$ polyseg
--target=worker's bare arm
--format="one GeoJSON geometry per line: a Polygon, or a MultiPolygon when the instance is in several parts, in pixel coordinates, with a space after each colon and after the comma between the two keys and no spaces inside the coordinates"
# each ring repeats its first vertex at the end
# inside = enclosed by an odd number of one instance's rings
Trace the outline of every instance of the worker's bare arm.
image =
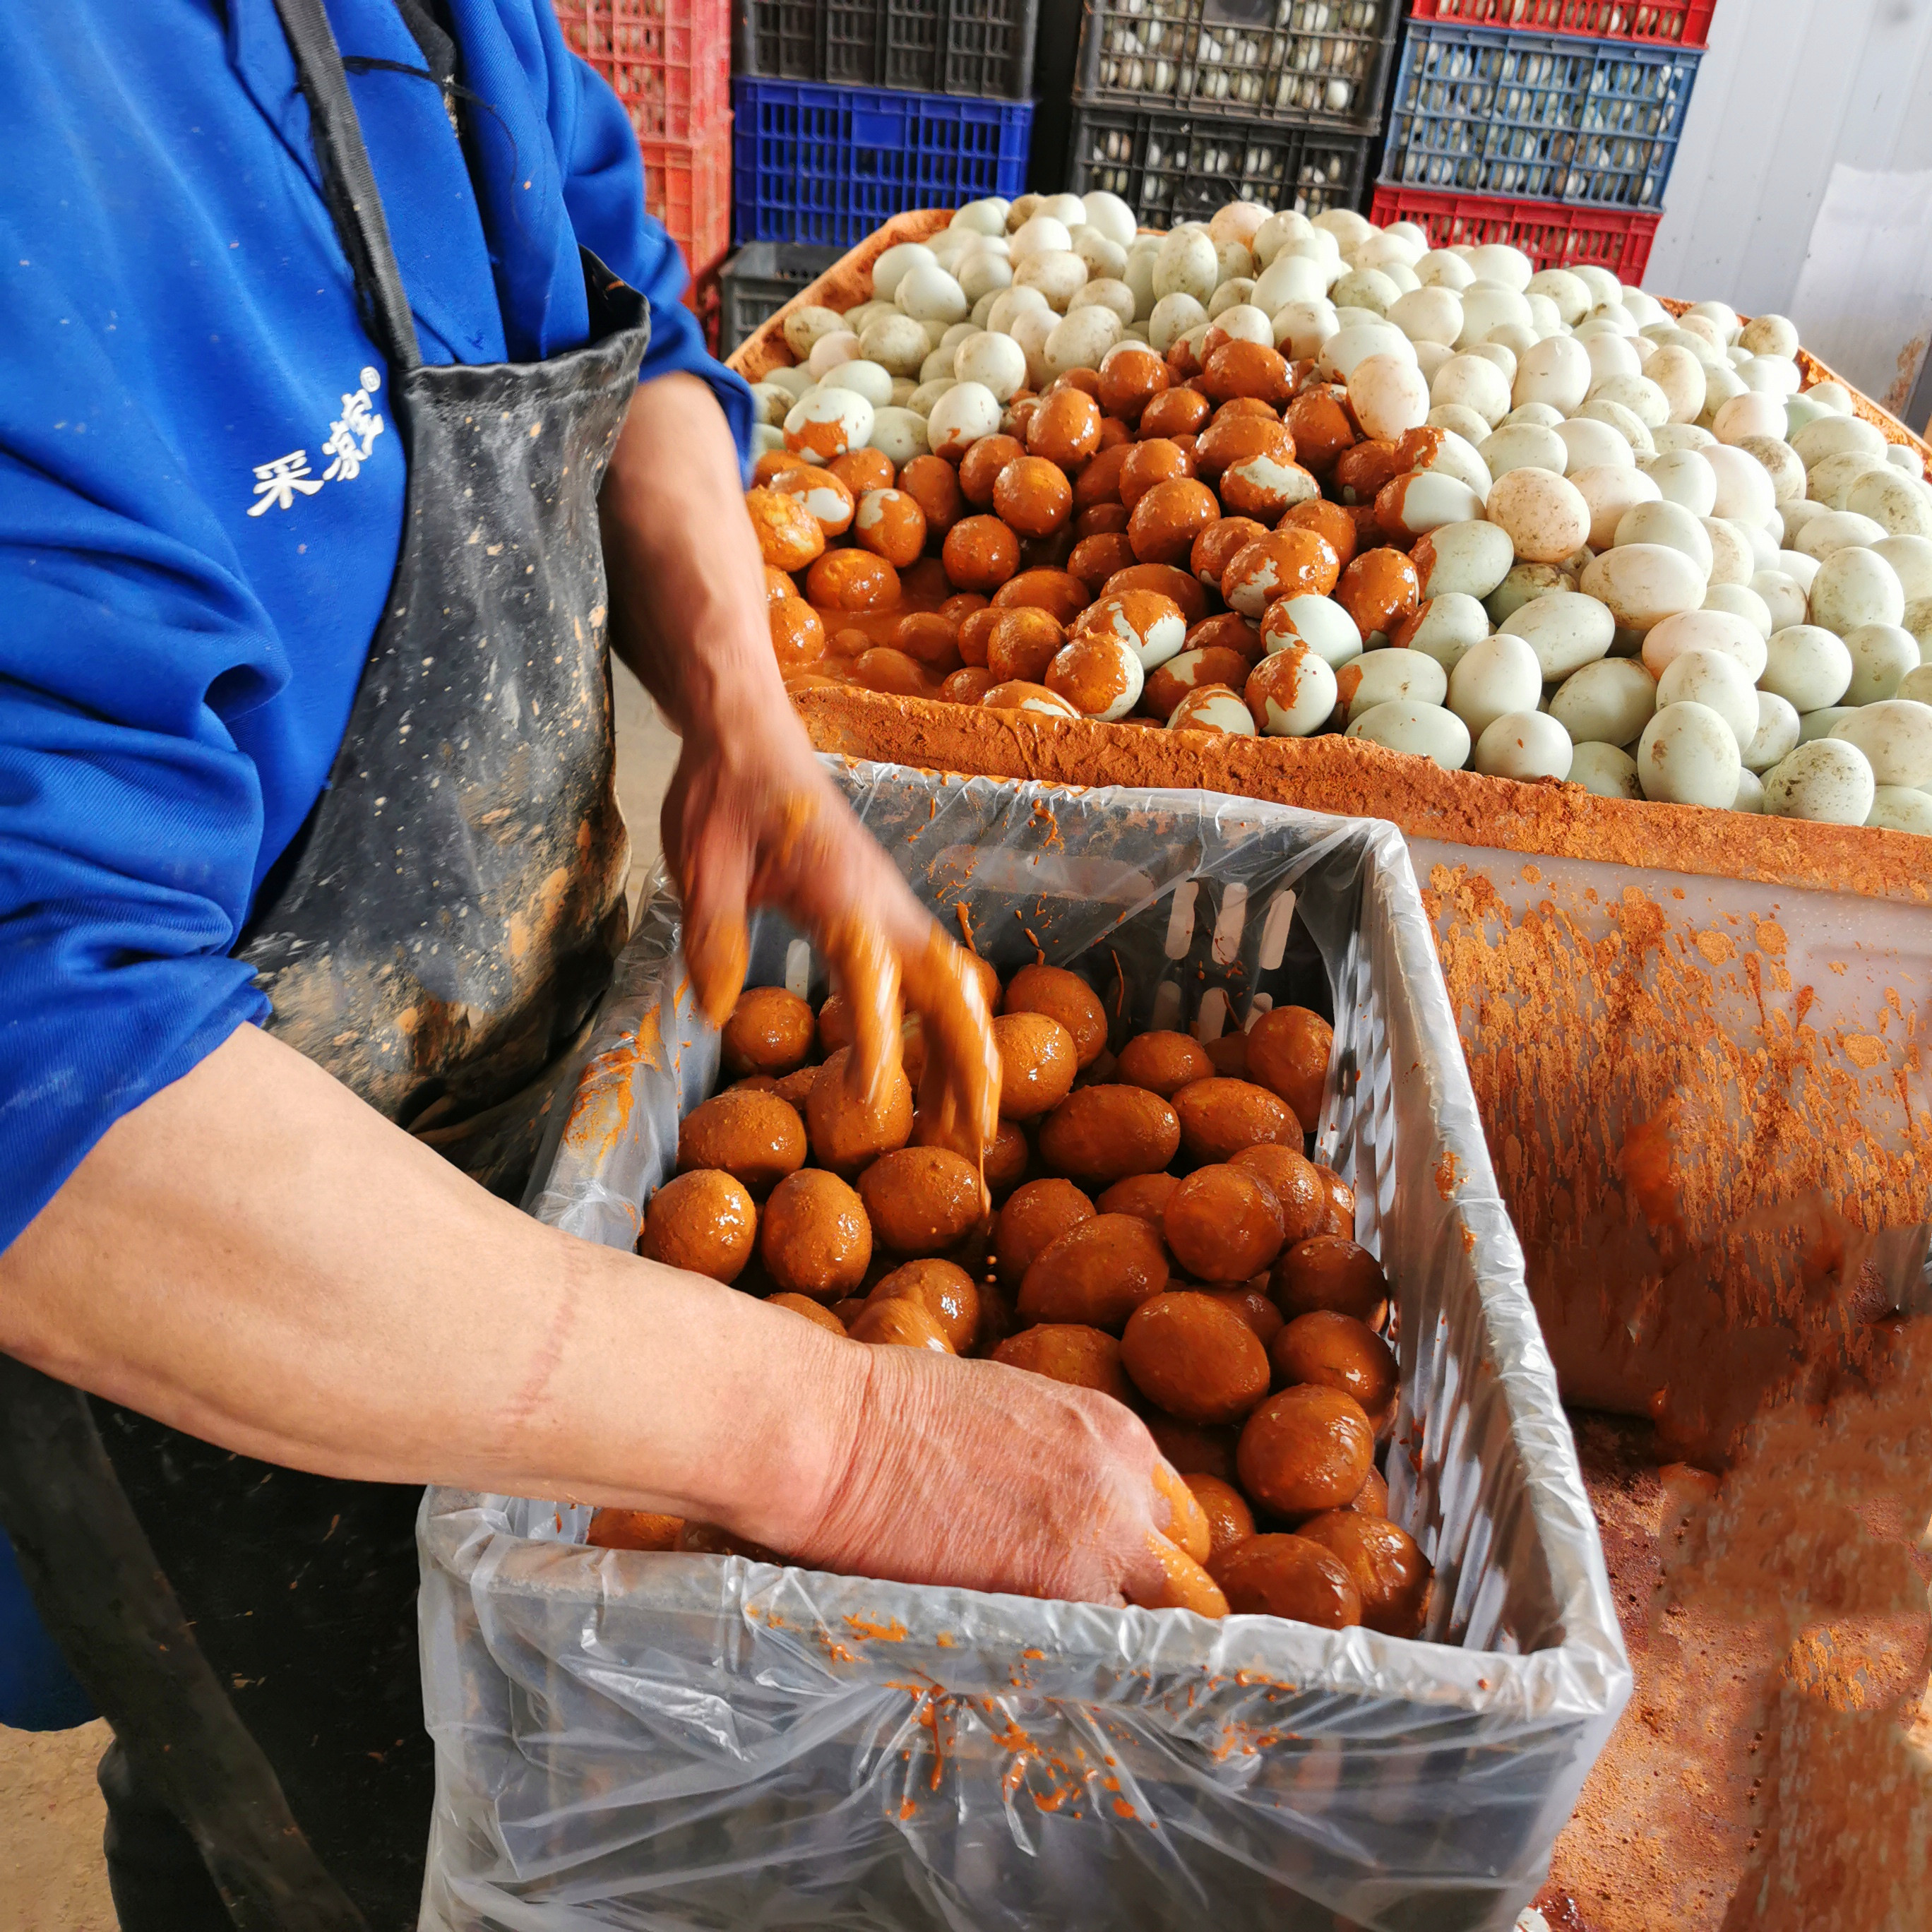
{"type": "Polygon", "coordinates": [[[1144,1564],[1154,1449],[1137,1420],[1106,1400],[991,1365],[850,1342],[735,1290],[558,1234],[494,1199],[288,1047],[244,1027],[192,1072],[116,1124],[0,1261],[0,1348],[63,1378],[246,1454],[326,1474],[617,1503],[719,1522],[764,1544],[872,1573],[1106,1598],[1144,1564]]]}
{"type": "Polygon", "coordinates": [[[693,376],[673,374],[640,388],[614,455],[600,503],[615,647],[658,698],[686,742],[662,813],[663,849],[683,896],[693,977],[708,1006],[730,1005],[734,949],[747,902],[778,903],[823,939],[842,922],[866,921],[909,957],[922,947],[932,925],[884,854],[839,802],[790,706],[770,644],[762,558],[744,505],[736,450],[722,412],[706,385],[693,376]]]}

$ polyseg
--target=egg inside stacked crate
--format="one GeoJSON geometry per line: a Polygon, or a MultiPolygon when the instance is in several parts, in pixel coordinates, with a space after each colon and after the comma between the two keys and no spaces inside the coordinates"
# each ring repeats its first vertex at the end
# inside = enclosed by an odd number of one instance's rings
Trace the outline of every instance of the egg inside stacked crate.
{"type": "Polygon", "coordinates": [[[1585,0],[1420,0],[1409,23],[1390,100],[1388,133],[1372,212],[1378,225],[1406,219],[1423,224],[1438,246],[1466,241],[1506,242],[1523,249],[1538,268],[1598,261],[1631,286],[1641,283],[1700,64],[1712,10],[1707,0],[1670,0],[1655,7],[1598,7],[1585,0]]]}
{"type": "Polygon", "coordinates": [[[848,1085],[847,1022],[807,940],[773,916],[754,922],[748,994],[721,1037],[694,1014],[669,899],[646,904],[532,1211],[584,1238],[701,1265],[808,1322],[868,1342],[974,1354],[1131,1403],[1200,1494],[1206,1558],[1234,1613],[1073,1606],[814,1573],[700,1525],[440,1492],[424,1515],[427,1700],[441,1768],[427,1900],[532,1924],[568,1902],[579,1923],[623,1924],[643,1884],[666,1922],[1013,1928],[1061,1922],[1166,1929],[1208,1897],[1218,1926],[1330,1932],[1334,1923],[1506,1927],[1538,1885],[1552,1835],[1628,1688],[1604,1568],[1471,1105],[1414,883],[1391,829],[1198,795],[1009,784],[862,764],[836,769],[860,816],[947,928],[976,936],[998,996],[1004,1122],[986,1168],[998,1216],[980,1229],[970,1170],[926,1133],[903,1084],[868,1111],[848,1085]]]}
{"type": "Polygon", "coordinates": [[[1246,118],[1289,117],[1357,128],[1375,122],[1400,9],[1394,0],[1276,0],[1260,7],[1225,8],[1213,0],[1099,0],[1087,12],[1077,82],[1082,100],[1178,106],[1191,104],[1205,113],[1226,103],[1246,118]]]}
{"type": "Polygon", "coordinates": [[[644,167],[646,211],[666,227],[683,256],[692,282],[685,299],[716,335],[718,297],[715,278],[730,242],[730,13],[725,0],[554,0],[567,44],[613,86],[637,133],[644,167]]]}
{"type": "Polygon", "coordinates": [[[1098,189],[1122,197],[1144,224],[1162,228],[1209,212],[1226,199],[1246,199],[1310,212],[1358,203],[1366,184],[1400,10],[1395,0],[1285,0],[1258,8],[1228,8],[1212,0],[1101,0],[1088,10],[1082,33],[1066,150],[1066,181],[1076,192],[1098,189]]]}
{"type": "Polygon", "coordinates": [[[738,16],[736,71],[743,76],[1021,100],[1031,94],[1038,0],[746,0],[738,16]]]}

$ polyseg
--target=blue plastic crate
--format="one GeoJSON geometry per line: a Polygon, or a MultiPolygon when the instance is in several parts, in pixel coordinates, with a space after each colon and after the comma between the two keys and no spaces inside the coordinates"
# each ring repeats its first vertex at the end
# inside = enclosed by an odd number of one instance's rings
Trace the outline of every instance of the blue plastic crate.
{"type": "Polygon", "coordinates": [[[1660,210],[1703,50],[1411,22],[1392,100],[1382,179],[1386,183],[1576,205],[1660,210]]]}
{"type": "Polygon", "coordinates": [[[758,239],[854,245],[894,214],[916,207],[952,206],[988,194],[1016,196],[1024,190],[1034,104],[741,78],[734,79],[734,237],[739,246],[758,239]]]}

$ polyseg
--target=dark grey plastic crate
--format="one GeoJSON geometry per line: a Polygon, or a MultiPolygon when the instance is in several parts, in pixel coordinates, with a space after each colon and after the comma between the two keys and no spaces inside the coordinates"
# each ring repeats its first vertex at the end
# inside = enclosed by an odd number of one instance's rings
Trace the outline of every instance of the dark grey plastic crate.
{"type": "Polygon", "coordinates": [[[1039,0],[734,0],[734,72],[739,76],[1021,100],[1031,93],[1039,0]]]}
{"type": "Polygon", "coordinates": [[[725,260],[718,274],[722,297],[720,355],[728,356],[773,314],[840,260],[844,251],[836,246],[757,241],[741,248],[725,260]]]}
{"type": "Polygon", "coordinates": [[[1244,121],[1284,121],[1373,133],[1380,127],[1390,67],[1404,14],[1400,0],[1088,0],[1076,82],[1080,99],[1094,104],[1191,108],[1244,121]]]}
{"type": "Polygon", "coordinates": [[[1105,189],[1126,200],[1145,226],[1166,228],[1186,220],[1205,219],[1225,202],[1245,199],[1312,215],[1330,208],[1362,207],[1369,188],[1376,136],[1147,106],[1133,110],[1094,105],[1081,98],[1074,102],[1067,151],[1066,184],[1073,193],[1105,189]]]}

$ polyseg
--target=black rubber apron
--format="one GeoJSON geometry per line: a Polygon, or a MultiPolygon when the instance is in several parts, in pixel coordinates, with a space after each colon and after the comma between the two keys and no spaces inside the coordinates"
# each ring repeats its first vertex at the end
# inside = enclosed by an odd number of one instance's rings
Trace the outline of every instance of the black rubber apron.
{"type": "MultiPolygon", "coordinates": [[[[536,364],[424,367],[344,71],[320,0],[277,0],[308,102],[327,198],[372,337],[388,361],[388,405],[409,458],[404,527],[392,586],[327,790],[262,896],[241,948],[274,1001],[270,1029],[497,1192],[515,1198],[572,1046],[586,1030],[625,934],[628,842],[617,807],[598,492],[647,343],[644,300],[585,255],[591,325],[586,346],[536,364]]],[[[104,1780],[126,1858],[110,1865],[124,1916],[144,1924],[182,1922],[186,1907],[133,1895],[148,1826],[177,1818],[190,1831],[239,1924],[391,1929],[414,1924],[432,1791],[415,1628],[416,1489],[323,1480],[249,1461],[7,1364],[0,1384],[0,1502],[45,1617],[118,1737],[104,1780]]]]}

